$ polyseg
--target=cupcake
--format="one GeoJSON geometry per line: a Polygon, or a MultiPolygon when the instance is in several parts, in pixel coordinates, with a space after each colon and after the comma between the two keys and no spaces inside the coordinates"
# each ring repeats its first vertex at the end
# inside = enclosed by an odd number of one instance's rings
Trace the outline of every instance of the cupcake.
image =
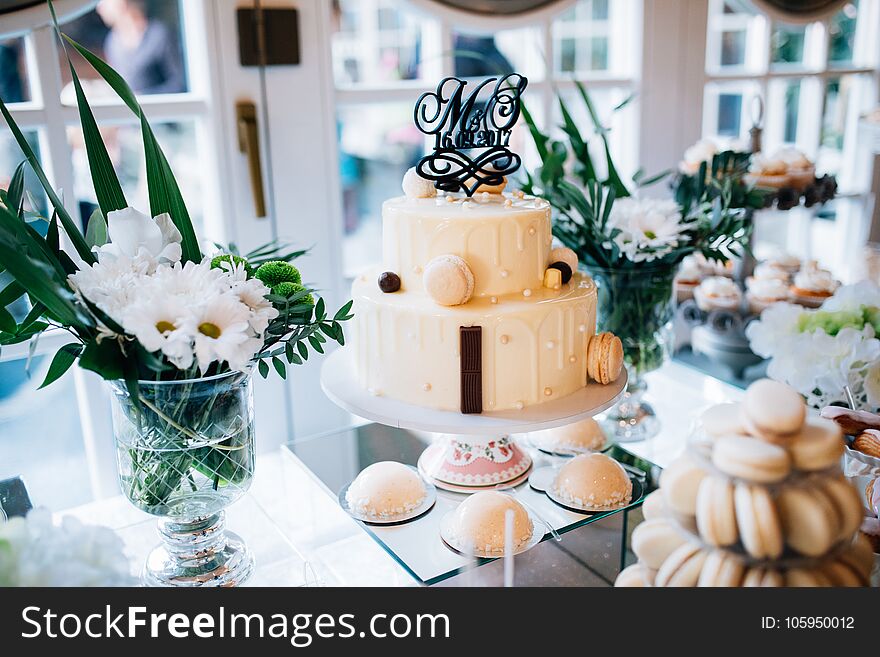
{"type": "Polygon", "coordinates": [[[530,433],[529,437],[537,447],[551,452],[560,451],[593,451],[601,449],[607,443],[605,434],[597,422],[590,417],[581,421],[560,427],[530,433]]]}
{"type": "Polygon", "coordinates": [[[823,302],[834,294],[840,284],[828,270],[822,269],[813,261],[796,274],[790,289],[790,297],[794,302],[806,307],[815,308],[821,306],[823,302]]]}
{"type": "Polygon", "coordinates": [[[621,465],[613,459],[603,454],[595,453],[576,456],[560,468],[552,484],[552,491],[560,500],[577,508],[601,511],[616,509],[629,504],[632,498],[632,483],[621,465]]]}
{"type": "Polygon", "coordinates": [[[765,264],[770,267],[785,270],[791,277],[801,269],[801,259],[794,255],[789,253],[782,253],[767,259],[761,264],[765,264]]]}
{"type": "Polygon", "coordinates": [[[721,309],[734,311],[739,309],[742,299],[742,293],[739,287],[729,278],[718,276],[714,276],[704,279],[694,292],[694,298],[699,308],[705,312],[721,309]]]}
{"type": "Polygon", "coordinates": [[[815,181],[815,165],[799,150],[792,148],[788,148],[777,153],[776,158],[785,162],[788,168],[789,184],[797,190],[802,190],[815,181]]]}
{"type": "Polygon", "coordinates": [[[777,280],[786,283],[790,282],[790,274],[788,270],[769,262],[766,262],[756,265],[752,278],[763,280],[777,280]]]}
{"type": "Polygon", "coordinates": [[[682,261],[678,272],[674,280],[675,295],[678,303],[682,303],[686,300],[693,298],[694,289],[698,286],[703,277],[703,271],[695,257],[691,256],[687,256],[682,261]]]}
{"type": "Polygon", "coordinates": [[[521,503],[509,495],[495,491],[480,491],[468,497],[454,511],[448,526],[448,534],[443,536],[454,548],[467,552],[472,550],[479,554],[503,555],[505,547],[505,524],[508,510],[512,512],[513,522],[513,547],[515,551],[531,539],[534,529],[529,515],[521,503]]]}
{"type": "Polygon", "coordinates": [[[757,187],[775,189],[779,189],[790,185],[790,181],[788,173],[788,166],[785,161],[775,158],[768,158],[759,153],[753,155],[746,181],[753,184],[757,187]]]}
{"type": "Polygon", "coordinates": [[[423,482],[416,472],[403,464],[392,461],[376,462],[364,469],[356,478],[345,494],[350,509],[360,516],[377,519],[390,520],[403,515],[417,508],[424,500],[427,493],[423,482]]]}
{"type": "Polygon", "coordinates": [[[753,277],[747,280],[747,284],[746,299],[749,305],[750,311],[755,314],[759,314],[766,308],[775,303],[787,300],[789,295],[789,286],[786,280],[770,278],[761,278],[753,277]]]}
{"type": "Polygon", "coordinates": [[[724,262],[708,259],[700,253],[696,253],[693,257],[696,263],[706,276],[722,276],[732,278],[734,274],[734,264],[732,260],[728,260],[724,262]]]}

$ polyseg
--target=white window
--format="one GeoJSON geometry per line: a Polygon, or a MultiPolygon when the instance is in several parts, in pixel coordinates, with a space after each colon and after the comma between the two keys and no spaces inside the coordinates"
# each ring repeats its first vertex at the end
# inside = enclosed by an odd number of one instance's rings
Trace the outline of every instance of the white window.
{"type": "MultiPolygon", "coordinates": [[[[604,121],[611,127],[611,143],[623,173],[636,172],[638,101],[617,112],[612,110],[636,89],[640,57],[637,44],[641,26],[640,2],[633,0],[582,0],[561,4],[528,19],[466,16],[433,3],[410,0],[340,0],[334,2],[333,69],[335,79],[344,230],[343,252],[344,274],[349,278],[378,259],[381,241],[380,213],[382,200],[400,194],[401,175],[423,155],[426,141],[413,125],[412,114],[416,97],[446,76],[483,77],[514,70],[530,78],[524,102],[540,124],[555,131],[562,118],[554,94],[560,92],[587,135],[591,133],[587,112],[576,93],[574,79],[586,83],[604,121]]],[[[530,137],[523,124],[513,135],[513,149],[525,154],[525,167],[536,165],[530,137]]]]}

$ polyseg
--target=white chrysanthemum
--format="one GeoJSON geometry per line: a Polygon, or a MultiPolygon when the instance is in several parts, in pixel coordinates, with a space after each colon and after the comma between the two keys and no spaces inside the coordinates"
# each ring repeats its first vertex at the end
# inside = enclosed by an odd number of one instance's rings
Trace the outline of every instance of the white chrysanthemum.
{"type": "Polygon", "coordinates": [[[137,256],[151,258],[158,263],[174,263],[180,260],[182,253],[181,247],[182,235],[173,223],[168,213],[162,213],[153,219],[133,208],[129,207],[122,210],[108,212],[107,216],[108,236],[110,241],[97,249],[98,259],[103,262],[123,257],[133,258],[137,256]]]}
{"type": "Polygon", "coordinates": [[[868,367],[865,372],[864,385],[864,389],[867,400],[872,410],[880,409],[880,360],[877,360],[868,367]]]}
{"type": "Polygon", "coordinates": [[[230,285],[226,273],[219,269],[211,269],[210,261],[206,260],[200,263],[188,262],[184,264],[176,263],[171,266],[160,267],[148,283],[156,289],[161,290],[163,294],[177,296],[181,298],[191,305],[216,295],[229,291],[230,285]]]}
{"type": "Polygon", "coordinates": [[[870,280],[864,280],[855,284],[840,287],[837,291],[822,304],[822,310],[835,311],[843,310],[848,311],[859,311],[862,306],[875,307],[880,307],[880,286],[870,280]]]}
{"type": "Polygon", "coordinates": [[[154,269],[154,264],[151,259],[138,256],[134,258],[122,257],[97,262],[90,266],[85,266],[68,277],[68,282],[74,290],[95,304],[118,323],[124,311],[137,297],[145,280],[154,269]]]}
{"type": "Polygon", "coordinates": [[[137,582],[131,573],[120,538],[108,528],[84,525],[72,517],[65,517],[59,525],[53,523],[51,513],[41,508],[30,512],[26,518],[13,518],[0,525],[0,587],[7,586],[134,586],[137,582]]]}
{"type": "Polygon", "coordinates": [[[249,323],[251,312],[247,305],[241,302],[236,295],[229,293],[212,297],[193,310],[187,320],[186,330],[194,337],[195,355],[200,369],[203,373],[214,361],[226,361],[232,370],[244,370],[262,342],[250,334],[249,323]]]}
{"type": "Polygon", "coordinates": [[[187,319],[191,312],[180,296],[162,294],[160,290],[155,290],[150,293],[141,295],[139,299],[125,309],[122,318],[122,326],[128,334],[132,335],[150,352],[161,352],[177,369],[186,369],[191,366],[194,358],[193,345],[193,335],[187,331],[189,325],[187,319]]]}
{"type": "Polygon", "coordinates": [[[613,239],[626,257],[635,262],[650,261],[657,258],[662,258],[687,239],[683,234],[689,227],[683,220],[678,204],[674,200],[641,199],[626,198],[616,201],[612,207],[609,219],[609,227],[620,231],[613,239]]]}
{"type": "Polygon", "coordinates": [[[254,332],[259,336],[266,330],[270,321],[274,319],[279,315],[279,311],[266,298],[270,290],[261,280],[254,278],[249,279],[244,264],[227,261],[222,261],[218,267],[226,273],[226,281],[231,288],[232,292],[237,295],[242,302],[249,307],[252,313],[249,323],[254,332]]]}

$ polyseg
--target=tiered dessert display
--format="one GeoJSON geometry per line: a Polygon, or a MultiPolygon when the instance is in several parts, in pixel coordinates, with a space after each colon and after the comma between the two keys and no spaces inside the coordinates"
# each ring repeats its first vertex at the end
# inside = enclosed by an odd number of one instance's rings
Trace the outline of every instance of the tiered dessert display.
{"type": "Polygon", "coordinates": [[[597,287],[589,276],[579,271],[576,255],[568,248],[553,248],[550,205],[543,199],[505,190],[506,177],[519,167],[520,157],[505,147],[520,113],[520,97],[528,81],[512,73],[498,80],[485,80],[465,97],[466,82],[446,77],[434,91],[422,95],[415,106],[415,122],[421,131],[435,138],[434,151],[406,174],[402,184],[405,194],[383,204],[383,249],[381,266],[359,277],[353,284],[355,328],[351,346],[330,357],[321,379],[329,396],[353,413],[387,424],[448,434],[426,450],[419,462],[420,471],[439,486],[459,491],[521,482],[531,467],[531,458],[510,439],[508,434],[575,422],[607,408],[622,391],[625,381],[621,340],[609,334],[596,335],[597,287]],[[484,88],[490,95],[477,101],[484,88]]]}
{"type": "Polygon", "coordinates": [[[660,489],[647,497],[643,506],[646,520],[633,532],[632,545],[639,561],[620,573],[616,586],[867,586],[873,565],[871,545],[858,531],[863,516],[859,492],[841,474],[840,463],[845,446],[838,425],[826,419],[806,416],[803,400],[792,388],[765,378],[750,386],[741,404],[723,404],[709,408],[702,416],[700,426],[686,452],[661,474],[660,489]]]}

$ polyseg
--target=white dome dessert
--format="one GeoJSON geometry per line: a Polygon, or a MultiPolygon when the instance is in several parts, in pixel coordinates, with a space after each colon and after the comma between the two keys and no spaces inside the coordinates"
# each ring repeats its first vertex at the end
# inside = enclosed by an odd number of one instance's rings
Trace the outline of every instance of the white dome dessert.
{"type": "Polygon", "coordinates": [[[379,519],[392,519],[411,511],[421,505],[427,494],[424,483],[417,473],[405,465],[394,461],[384,461],[372,464],[360,472],[346,493],[346,500],[351,510],[362,516],[379,519]]]}
{"type": "Polygon", "coordinates": [[[509,495],[495,491],[481,491],[473,494],[461,503],[453,513],[448,528],[449,536],[446,537],[455,547],[464,551],[472,549],[479,554],[503,554],[505,543],[505,518],[508,510],[513,511],[513,545],[514,551],[532,539],[534,528],[527,512],[521,503],[509,495]]]}
{"type": "Polygon", "coordinates": [[[593,418],[588,418],[581,421],[560,427],[533,432],[528,435],[536,446],[549,451],[560,450],[599,450],[606,444],[606,436],[599,424],[593,418]]]}
{"type": "Polygon", "coordinates": [[[574,507],[595,510],[612,510],[628,504],[632,498],[632,483],[621,465],[613,459],[603,454],[596,453],[579,455],[561,467],[552,484],[553,491],[558,498],[574,507]]]}

